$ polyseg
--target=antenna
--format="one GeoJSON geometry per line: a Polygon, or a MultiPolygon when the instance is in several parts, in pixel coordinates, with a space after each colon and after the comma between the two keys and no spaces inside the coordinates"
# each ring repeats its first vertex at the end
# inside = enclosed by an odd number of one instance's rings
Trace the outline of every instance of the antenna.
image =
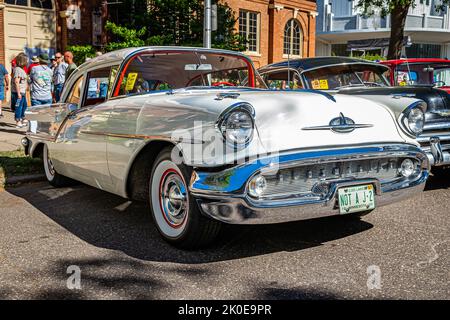
{"type": "Polygon", "coordinates": [[[290,51],[289,49],[288,56],[288,81],[287,86],[288,84],[288,88],[290,91],[290,80],[291,82],[290,75],[290,51]]]}
{"type": "MultiPolygon", "coordinates": [[[[412,85],[414,83],[411,83],[411,73],[409,61],[407,54],[406,47],[411,45],[410,44],[410,42],[409,38],[410,38],[408,35],[408,39],[406,45],[404,45],[405,51],[405,59],[408,72],[408,79],[409,77],[408,83],[409,81],[408,85],[412,85]]],[[[397,81],[398,83],[398,78],[397,81]]]]}
{"type": "Polygon", "coordinates": [[[406,49],[405,50],[405,58],[407,59],[405,59],[408,72],[408,85],[412,85],[413,83],[411,81],[412,77],[411,76],[411,72],[410,67],[409,60],[407,56],[406,49]]]}

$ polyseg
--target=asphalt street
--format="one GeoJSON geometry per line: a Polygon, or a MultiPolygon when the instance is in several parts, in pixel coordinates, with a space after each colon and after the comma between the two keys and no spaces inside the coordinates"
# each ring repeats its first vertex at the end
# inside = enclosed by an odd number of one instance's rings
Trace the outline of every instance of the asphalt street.
{"type": "Polygon", "coordinates": [[[128,202],[122,198],[82,185],[56,190],[45,183],[28,184],[0,192],[0,299],[276,299],[450,299],[450,173],[429,180],[426,192],[413,199],[378,209],[360,221],[353,221],[339,217],[276,225],[256,226],[230,226],[225,229],[218,242],[206,251],[181,251],[173,248],[160,239],[145,204],[128,202]],[[67,284],[74,266],[81,271],[80,289],[69,290],[67,284]]]}

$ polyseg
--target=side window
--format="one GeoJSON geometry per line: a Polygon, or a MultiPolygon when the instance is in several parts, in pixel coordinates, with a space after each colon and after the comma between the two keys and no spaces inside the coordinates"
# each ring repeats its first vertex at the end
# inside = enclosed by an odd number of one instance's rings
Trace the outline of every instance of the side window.
{"type": "Polygon", "coordinates": [[[80,104],[82,91],[81,91],[84,78],[82,75],[75,83],[72,88],[71,91],[68,96],[67,103],[75,104],[79,106],[80,104]]]}
{"type": "Polygon", "coordinates": [[[302,84],[297,72],[293,70],[287,71],[289,70],[281,70],[267,73],[263,75],[263,77],[267,85],[270,89],[277,90],[294,89],[298,89],[303,88],[302,84]]]}
{"type": "Polygon", "coordinates": [[[118,67],[108,67],[95,70],[88,73],[87,82],[87,92],[85,101],[84,106],[96,105],[103,102],[107,100],[108,94],[110,90],[111,84],[113,73],[116,75],[118,67]],[[113,72],[114,68],[115,72],[113,72]]]}

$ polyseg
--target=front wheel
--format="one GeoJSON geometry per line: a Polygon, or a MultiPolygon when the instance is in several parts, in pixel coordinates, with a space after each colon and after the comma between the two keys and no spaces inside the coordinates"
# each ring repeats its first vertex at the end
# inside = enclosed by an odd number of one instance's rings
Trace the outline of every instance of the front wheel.
{"type": "Polygon", "coordinates": [[[53,163],[51,158],[49,154],[48,146],[45,144],[43,148],[43,161],[45,174],[48,181],[51,185],[57,188],[64,187],[71,185],[74,181],[70,179],[57,173],[53,165],[53,163]]]}
{"type": "Polygon", "coordinates": [[[177,165],[172,161],[171,156],[172,148],[165,148],[158,156],[153,167],[150,182],[150,204],[154,220],[158,230],[164,239],[175,246],[186,249],[193,249],[206,246],[212,242],[217,236],[221,227],[221,223],[204,216],[200,212],[197,204],[189,192],[187,181],[189,181],[191,172],[190,168],[182,164],[177,165]]]}

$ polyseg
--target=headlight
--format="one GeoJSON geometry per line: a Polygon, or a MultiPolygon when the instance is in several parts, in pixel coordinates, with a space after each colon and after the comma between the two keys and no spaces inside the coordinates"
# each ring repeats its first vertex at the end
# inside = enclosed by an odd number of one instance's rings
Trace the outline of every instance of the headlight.
{"type": "Polygon", "coordinates": [[[408,127],[410,131],[416,135],[418,135],[422,133],[424,127],[425,119],[425,115],[423,111],[419,108],[414,108],[409,112],[408,117],[408,127]]]}
{"type": "Polygon", "coordinates": [[[249,182],[248,189],[250,195],[255,198],[258,198],[263,194],[267,187],[267,182],[264,176],[260,175],[257,175],[249,182]]]}
{"type": "Polygon", "coordinates": [[[413,104],[403,112],[400,120],[404,130],[413,137],[416,137],[422,133],[425,123],[425,115],[424,111],[427,107],[424,102],[417,102],[413,104]]]}
{"type": "Polygon", "coordinates": [[[237,146],[245,146],[252,140],[254,131],[254,120],[250,110],[238,106],[225,114],[220,121],[219,125],[223,136],[226,142],[232,145],[237,146]]]}
{"type": "Polygon", "coordinates": [[[408,178],[412,176],[416,171],[416,165],[413,161],[409,159],[405,159],[402,163],[400,169],[400,174],[406,178],[408,178]]]}

